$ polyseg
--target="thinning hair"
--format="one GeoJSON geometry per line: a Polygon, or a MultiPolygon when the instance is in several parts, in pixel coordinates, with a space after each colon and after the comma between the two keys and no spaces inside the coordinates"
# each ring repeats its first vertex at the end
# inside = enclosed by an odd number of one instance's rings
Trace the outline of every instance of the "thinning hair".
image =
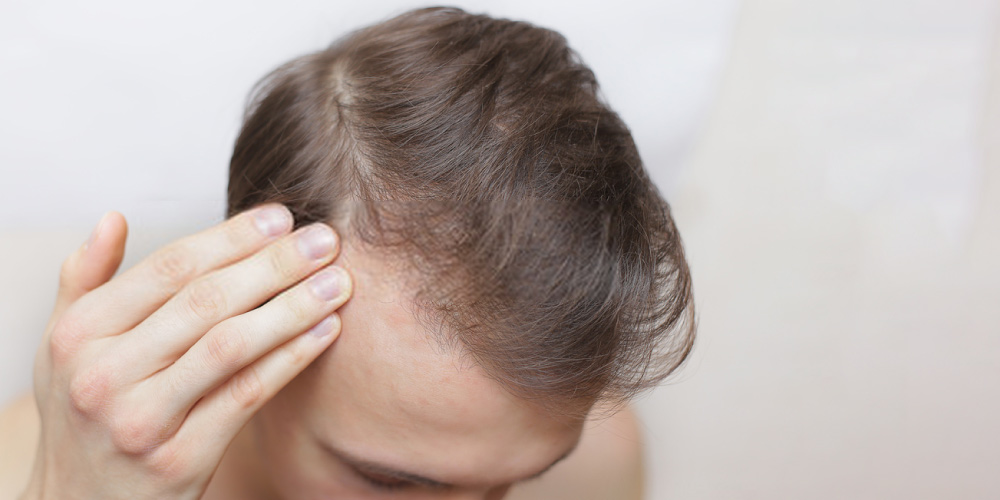
{"type": "Polygon", "coordinates": [[[291,60],[264,77],[252,92],[231,160],[227,216],[268,201],[282,202],[294,213],[297,227],[316,221],[328,222],[353,241],[404,259],[419,284],[413,301],[497,381],[514,394],[550,407],[572,408],[600,401],[622,402],[663,380],[684,361],[692,347],[695,329],[691,279],[679,235],[666,202],[648,177],[626,124],[603,102],[595,76],[559,33],[523,22],[470,14],[456,8],[437,7],[414,10],[343,36],[326,49],[291,60]]]}

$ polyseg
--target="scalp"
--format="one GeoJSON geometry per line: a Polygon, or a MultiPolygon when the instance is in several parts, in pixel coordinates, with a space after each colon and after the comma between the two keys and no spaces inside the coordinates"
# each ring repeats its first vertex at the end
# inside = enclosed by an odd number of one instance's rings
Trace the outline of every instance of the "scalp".
{"type": "Polygon", "coordinates": [[[662,380],[686,358],[695,337],[691,280],[679,235],[667,204],[647,175],[626,124],[599,96],[596,77],[558,33],[526,23],[470,14],[454,8],[418,9],[347,35],[324,50],[298,58],[271,73],[255,90],[230,166],[229,214],[264,201],[286,202],[300,225],[316,220],[332,221],[357,244],[398,256],[416,276],[414,302],[427,326],[455,341],[508,390],[527,399],[585,408],[598,397],[624,400],[662,380]]]}

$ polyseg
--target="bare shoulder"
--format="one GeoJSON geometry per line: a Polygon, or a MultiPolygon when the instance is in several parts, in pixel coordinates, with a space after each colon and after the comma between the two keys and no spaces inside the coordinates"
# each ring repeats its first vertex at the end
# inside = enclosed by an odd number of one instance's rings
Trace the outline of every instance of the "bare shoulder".
{"type": "Polygon", "coordinates": [[[22,493],[22,489],[27,485],[34,459],[39,430],[39,420],[33,396],[27,393],[0,410],[0,498],[15,498],[22,493]]]}
{"type": "Polygon", "coordinates": [[[644,480],[642,436],[638,419],[629,406],[609,418],[588,421],[577,449],[570,457],[553,468],[540,479],[521,485],[512,490],[509,496],[510,500],[635,500],[643,498],[644,480]]]}

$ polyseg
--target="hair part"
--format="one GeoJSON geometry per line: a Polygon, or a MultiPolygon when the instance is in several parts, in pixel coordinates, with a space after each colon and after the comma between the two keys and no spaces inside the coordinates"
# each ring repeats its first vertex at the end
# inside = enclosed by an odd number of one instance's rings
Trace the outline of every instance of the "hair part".
{"type": "Polygon", "coordinates": [[[418,9],[346,35],[324,50],[296,58],[268,74],[253,90],[231,161],[227,216],[269,201],[283,202],[294,213],[297,227],[316,221],[329,222],[354,241],[405,260],[421,284],[413,297],[426,323],[437,324],[495,379],[514,394],[551,408],[588,407],[595,401],[623,402],[663,380],[682,363],[692,348],[695,329],[691,280],[679,235],[665,201],[647,175],[627,126],[599,97],[597,80],[559,33],[526,23],[470,14],[456,8],[418,9]]]}

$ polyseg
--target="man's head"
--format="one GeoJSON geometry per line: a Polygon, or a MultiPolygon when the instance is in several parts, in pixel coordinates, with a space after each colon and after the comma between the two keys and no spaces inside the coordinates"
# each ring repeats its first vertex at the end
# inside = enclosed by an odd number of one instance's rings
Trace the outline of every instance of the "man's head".
{"type": "MultiPolygon", "coordinates": [[[[333,348],[286,391],[359,405],[352,414],[396,429],[385,436],[404,452],[414,435],[433,436],[435,425],[453,440],[467,438],[468,454],[513,453],[504,446],[533,452],[513,462],[474,462],[493,469],[497,478],[514,479],[559,457],[575,443],[580,419],[599,401],[613,406],[662,380],[684,360],[693,342],[691,283],[681,244],[667,206],[646,174],[627,127],[598,97],[596,79],[559,34],[524,23],[467,14],[454,8],[416,10],[346,36],[322,51],[293,60],[266,77],[256,89],[231,160],[228,214],[268,201],[284,202],[295,214],[297,225],[324,220],[340,230],[346,250],[340,260],[356,275],[355,296],[342,311],[343,333],[333,348]],[[321,380],[320,372],[353,380],[347,388],[321,380]],[[433,422],[417,418],[427,411],[442,418],[433,422]],[[394,293],[376,297],[378,286],[390,286],[394,293]]],[[[430,453],[430,438],[407,461],[430,453]]],[[[477,471],[451,469],[447,474],[474,477],[477,471]]]]}
{"type": "Polygon", "coordinates": [[[352,270],[355,295],[339,310],[343,331],[334,345],[259,412],[252,428],[268,477],[264,482],[282,498],[378,498],[387,493],[408,498],[454,498],[499,499],[510,485],[536,477],[575,448],[583,423],[568,416],[554,415],[508,392],[459,350],[441,345],[415,317],[404,275],[376,255],[345,244],[336,264],[352,270]]]}

